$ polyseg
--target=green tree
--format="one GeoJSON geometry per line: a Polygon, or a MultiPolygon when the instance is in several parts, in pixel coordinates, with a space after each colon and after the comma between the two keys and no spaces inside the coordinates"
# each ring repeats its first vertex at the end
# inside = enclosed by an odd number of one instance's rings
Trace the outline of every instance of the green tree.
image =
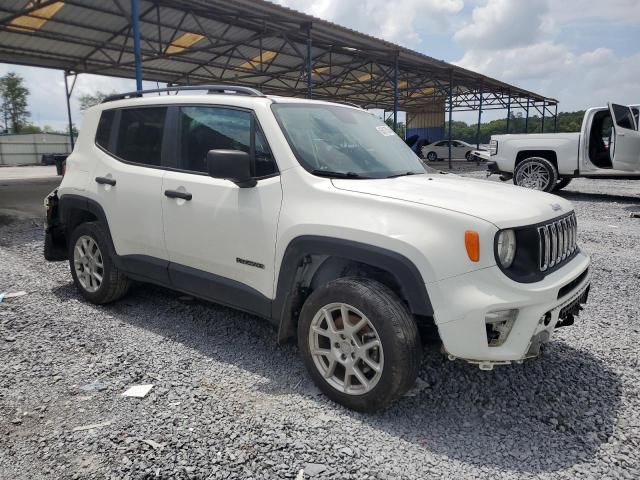
{"type": "Polygon", "coordinates": [[[83,111],[91,107],[101,103],[110,94],[100,91],[98,91],[93,94],[84,94],[79,97],[80,106],[80,110],[83,111]]]}
{"type": "MultiPolygon", "coordinates": [[[[75,125],[76,124],[72,124],[72,133],[74,138],[77,138],[78,136],[78,130],[75,125]]],[[[68,125],[64,133],[67,135],[69,135],[69,128],[68,125]]]]}
{"type": "Polygon", "coordinates": [[[22,125],[20,133],[41,133],[43,130],[38,126],[34,124],[30,124],[22,125]]]}
{"type": "MultiPolygon", "coordinates": [[[[398,122],[395,131],[398,136],[400,136],[400,138],[404,140],[406,137],[406,127],[404,122],[398,122]]],[[[390,117],[385,120],[385,122],[389,127],[393,129],[393,119],[394,118],[390,117]]]]}
{"type": "MultiPolygon", "coordinates": [[[[514,113],[512,112],[510,118],[509,133],[515,134],[520,133],[538,133],[542,132],[542,118],[538,115],[529,116],[528,125],[522,112],[519,111],[514,113]]],[[[584,111],[577,111],[575,112],[564,112],[558,114],[557,127],[557,132],[576,132],[580,131],[584,115],[584,111]]],[[[476,144],[477,124],[470,124],[460,121],[452,121],[452,139],[465,141],[472,144],[476,144]]],[[[481,123],[479,139],[480,143],[488,143],[491,136],[506,133],[506,118],[481,123]]],[[[553,117],[545,117],[544,132],[549,133],[554,132],[554,121],[553,117]]],[[[448,122],[446,122],[444,132],[446,138],[448,135],[448,122]]]]}
{"type": "Polygon", "coordinates": [[[29,91],[24,84],[24,79],[19,75],[13,72],[9,72],[4,76],[0,78],[0,108],[4,122],[4,130],[13,130],[13,132],[18,133],[27,125],[30,114],[27,108],[29,91]]]}

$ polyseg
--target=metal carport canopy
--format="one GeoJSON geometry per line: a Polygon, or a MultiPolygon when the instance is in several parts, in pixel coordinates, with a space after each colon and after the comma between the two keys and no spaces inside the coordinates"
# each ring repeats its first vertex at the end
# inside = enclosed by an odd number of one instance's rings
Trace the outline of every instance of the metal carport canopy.
{"type": "Polygon", "coordinates": [[[417,111],[443,102],[448,110],[450,93],[453,111],[477,110],[482,104],[482,110],[530,106],[542,113],[557,101],[424,55],[420,53],[263,0],[4,0],[0,5],[0,62],[54,68],[73,73],[86,73],[135,78],[135,65],[132,5],[137,4],[139,15],[140,49],[144,79],[175,84],[226,83],[253,86],[266,93],[319,98],[351,102],[366,108],[395,109],[417,111]]]}

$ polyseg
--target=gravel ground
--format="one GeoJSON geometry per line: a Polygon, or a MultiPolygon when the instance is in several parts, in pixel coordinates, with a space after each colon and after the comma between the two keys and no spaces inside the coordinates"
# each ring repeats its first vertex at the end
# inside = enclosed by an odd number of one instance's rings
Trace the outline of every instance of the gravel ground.
{"type": "Polygon", "coordinates": [[[66,263],[46,263],[42,256],[42,222],[20,220],[0,227],[0,291],[27,290],[26,296],[4,300],[0,307],[0,477],[13,479],[58,478],[295,478],[305,469],[304,478],[375,479],[418,478],[535,478],[636,479],[640,477],[640,221],[629,217],[630,210],[640,210],[639,182],[577,180],[561,194],[575,203],[580,226],[580,245],[593,255],[593,285],[588,305],[573,327],[559,329],[543,359],[485,372],[461,362],[444,360],[435,348],[425,353],[417,388],[391,408],[372,416],[350,412],[325,399],[308,379],[294,346],[276,346],[276,332],[262,320],[218,306],[180,298],[179,294],[149,286],[138,285],[124,300],[104,308],[83,303],[72,284],[66,263]],[[120,394],[132,384],[155,384],[146,398],[126,398],[120,394]]]}

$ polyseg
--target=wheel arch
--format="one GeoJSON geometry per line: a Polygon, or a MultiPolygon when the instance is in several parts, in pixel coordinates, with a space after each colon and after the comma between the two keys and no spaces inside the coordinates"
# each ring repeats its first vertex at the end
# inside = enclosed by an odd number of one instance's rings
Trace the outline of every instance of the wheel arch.
{"type": "Polygon", "coordinates": [[[69,239],[74,229],[80,224],[93,221],[101,222],[105,226],[110,252],[118,264],[118,261],[105,212],[98,202],[80,195],[70,194],[59,196],[59,221],[64,227],[66,234],[66,239],[69,239]]]}
{"type": "Polygon", "coordinates": [[[406,257],[396,252],[379,247],[354,241],[329,237],[315,236],[300,236],[291,241],[287,247],[282,259],[276,290],[276,296],[272,305],[272,315],[279,327],[278,340],[282,342],[295,337],[298,314],[307,296],[318,286],[336,278],[348,276],[363,276],[377,280],[392,289],[405,302],[413,315],[421,317],[433,317],[433,310],[424,281],[417,267],[406,257]]]}
{"type": "Polygon", "coordinates": [[[558,173],[558,161],[556,152],[552,150],[523,150],[518,152],[516,158],[514,166],[514,173],[516,167],[525,160],[529,158],[538,157],[543,158],[551,162],[558,173]]]}

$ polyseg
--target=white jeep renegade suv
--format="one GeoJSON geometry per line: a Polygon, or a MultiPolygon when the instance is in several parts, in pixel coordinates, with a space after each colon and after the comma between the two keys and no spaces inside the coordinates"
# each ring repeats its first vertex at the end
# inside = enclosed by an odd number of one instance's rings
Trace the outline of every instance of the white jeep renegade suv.
{"type": "Polygon", "coordinates": [[[139,92],[113,96],[86,112],[83,127],[60,187],[48,197],[45,257],[49,260],[69,260],[73,280],[86,300],[102,305],[125,295],[131,280],[154,283],[267,318],[278,328],[281,342],[296,337],[309,374],[327,396],[351,409],[369,411],[384,407],[407,391],[416,379],[421,358],[421,337],[434,330],[450,359],[461,358],[485,368],[537,356],[555,328],[572,324],[590,289],[589,257],[576,246],[576,219],[570,203],[550,194],[432,171],[381,120],[361,109],[328,102],[267,96],[245,87],[205,86],[206,95],[192,93],[195,87],[171,88],[181,94],[147,96],[139,92]]]}

